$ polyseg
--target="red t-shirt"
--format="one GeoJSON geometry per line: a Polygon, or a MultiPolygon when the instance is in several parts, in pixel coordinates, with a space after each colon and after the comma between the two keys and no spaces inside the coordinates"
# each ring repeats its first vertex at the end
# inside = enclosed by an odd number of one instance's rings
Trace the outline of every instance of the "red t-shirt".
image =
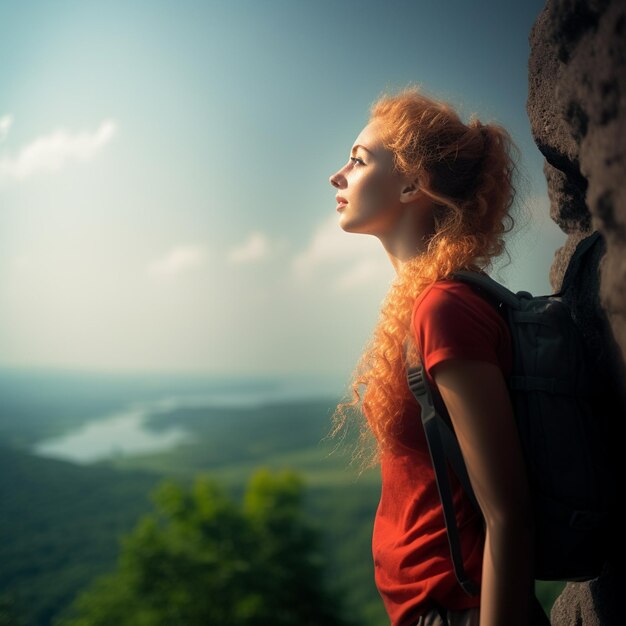
{"type": "MultiPolygon", "coordinates": [[[[383,600],[392,626],[407,626],[415,623],[419,615],[431,609],[433,602],[448,609],[459,610],[479,605],[479,598],[467,595],[457,582],[450,556],[444,519],[433,470],[420,418],[420,405],[411,397],[402,416],[401,449],[383,454],[381,459],[382,491],[375,519],[372,542],[376,585],[383,600]]],[[[510,333],[505,321],[494,307],[465,283],[450,280],[439,282],[425,290],[416,300],[412,315],[412,328],[434,395],[440,397],[432,379],[432,369],[437,363],[453,358],[486,361],[499,365],[505,374],[511,373],[512,357],[510,333]]],[[[480,582],[484,540],[482,521],[455,478],[451,476],[455,507],[466,571],[472,580],[480,582]]]]}

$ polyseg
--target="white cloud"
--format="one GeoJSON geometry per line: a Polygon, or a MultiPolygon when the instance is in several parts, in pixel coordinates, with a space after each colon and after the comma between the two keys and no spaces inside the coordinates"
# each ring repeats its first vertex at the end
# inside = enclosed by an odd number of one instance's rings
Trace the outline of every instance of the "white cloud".
{"type": "Polygon", "coordinates": [[[268,255],[270,251],[270,246],[267,238],[263,233],[255,232],[250,234],[247,240],[232,249],[229,254],[229,261],[233,263],[244,263],[260,259],[268,255]]]}
{"type": "MultiPolygon", "coordinates": [[[[112,120],[104,120],[96,131],[90,132],[70,133],[62,129],[40,137],[23,147],[15,157],[6,156],[0,159],[0,184],[9,180],[22,180],[40,171],[56,171],[61,169],[67,162],[72,160],[85,161],[93,158],[98,151],[111,140],[117,130],[117,123],[112,120]]],[[[11,123],[6,122],[7,130],[11,123]]]]}
{"type": "Polygon", "coordinates": [[[382,253],[384,258],[373,259],[362,259],[355,262],[345,271],[336,278],[334,284],[335,288],[339,290],[353,289],[362,285],[368,285],[375,281],[389,278],[389,262],[384,257],[382,250],[378,251],[382,253]]]}
{"type": "MultiPolygon", "coordinates": [[[[293,270],[301,277],[311,274],[324,265],[350,259],[363,255],[364,247],[371,242],[370,251],[376,246],[373,238],[346,233],[339,227],[336,216],[332,215],[317,228],[307,249],[295,258],[293,262],[293,270]]],[[[380,253],[380,244],[378,246],[380,253]]]]}
{"type": "Polygon", "coordinates": [[[150,273],[157,276],[171,276],[195,269],[203,265],[207,257],[206,249],[200,246],[188,245],[184,245],[175,247],[164,256],[151,263],[148,268],[150,273]]]}
{"type": "Polygon", "coordinates": [[[305,279],[317,274],[331,272],[331,280],[337,290],[349,289],[375,281],[389,281],[393,274],[393,270],[379,240],[374,237],[347,233],[338,225],[336,215],[331,215],[317,229],[307,249],[293,260],[293,271],[297,278],[305,279]]]}
{"type": "Polygon", "coordinates": [[[8,133],[13,123],[13,115],[8,114],[0,117],[0,141],[4,140],[8,133]]]}

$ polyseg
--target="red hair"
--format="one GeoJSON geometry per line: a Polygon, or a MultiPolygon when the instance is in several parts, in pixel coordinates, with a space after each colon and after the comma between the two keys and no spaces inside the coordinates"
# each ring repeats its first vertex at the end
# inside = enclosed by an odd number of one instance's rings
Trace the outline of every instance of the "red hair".
{"type": "MultiPolygon", "coordinates": [[[[505,251],[504,237],[514,226],[511,210],[515,195],[514,179],[517,169],[513,155],[517,157],[518,151],[506,129],[496,124],[482,125],[474,115],[466,125],[448,103],[425,96],[418,87],[409,87],[394,95],[384,95],[371,106],[370,121],[376,121],[382,133],[383,146],[392,152],[396,170],[418,181],[421,191],[433,200],[435,229],[425,252],[405,262],[391,286],[382,305],[377,325],[352,375],[352,400],[340,402],[334,412],[332,436],[347,427],[348,412],[356,408],[365,419],[360,419],[360,457],[365,451],[374,436],[375,454],[366,461],[375,462],[381,452],[394,447],[397,438],[399,419],[411,394],[406,379],[405,340],[411,337],[411,314],[415,300],[426,287],[459,269],[488,269],[493,258],[505,251]]],[[[414,344],[408,356],[412,363],[419,362],[414,344]]]]}

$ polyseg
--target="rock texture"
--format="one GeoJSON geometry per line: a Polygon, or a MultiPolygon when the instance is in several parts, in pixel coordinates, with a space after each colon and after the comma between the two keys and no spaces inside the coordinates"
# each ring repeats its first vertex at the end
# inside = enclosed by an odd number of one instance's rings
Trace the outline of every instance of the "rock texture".
{"type": "Polygon", "coordinates": [[[623,577],[614,570],[614,566],[608,564],[600,577],[589,582],[581,583],[569,583],[563,592],[556,600],[551,615],[551,624],[558,626],[602,626],[624,624],[624,610],[619,601],[624,592],[623,577]]]}
{"type": "MultiPolygon", "coordinates": [[[[570,257],[578,242],[595,229],[604,236],[590,254],[567,296],[583,331],[599,382],[604,386],[599,414],[606,417],[608,452],[616,461],[614,470],[621,488],[624,471],[620,466],[626,445],[617,428],[626,417],[626,377],[624,365],[626,354],[626,0],[549,0],[537,19],[530,34],[529,89],[527,108],[535,141],[545,158],[544,168],[551,205],[551,217],[569,237],[557,252],[549,274],[553,290],[559,290],[570,257]]],[[[626,576],[619,572],[624,549],[623,528],[615,528],[611,560],[599,578],[583,583],[570,583],[556,602],[551,617],[554,626],[588,626],[626,623],[621,597],[626,589],[626,576]]]]}
{"type": "Polygon", "coordinates": [[[609,318],[615,338],[626,356],[626,184],[626,9],[625,0],[549,0],[530,33],[529,92],[527,108],[535,141],[545,157],[545,171],[551,203],[551,217],[570,236],[565,246],[557,252],[550,278],[553,288],[558,289],[567,262],[578,240],[592,230],[600,230],[606,238],[607,252],[600,267],[601,303],[609,318]]]}

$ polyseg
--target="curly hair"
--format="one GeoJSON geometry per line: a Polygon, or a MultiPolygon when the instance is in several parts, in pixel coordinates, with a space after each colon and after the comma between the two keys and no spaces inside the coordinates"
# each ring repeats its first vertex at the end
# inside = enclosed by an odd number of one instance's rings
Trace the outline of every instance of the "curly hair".
{"type": "Polygon", "coordinates": [[[504,235],[512,230],[515,223],[511,213],[515,195],[516,160],[520,153],[505,128],[496,124],[482,124],[473,114],[466,125],[448,103],[426,96],[418,86],[410,86],[394,95],[383,95],[371,106],[370,121],[377,121],[384,147],[392,152],[395,170],[417,181],[422,191],[433,201],[434,233],[429,238],[424,252],[410,259],[402,265],[383,302],[375,329],[352,375],[350,401],[341,401],[333,412],[331,437],[345,430],[351,413],[357,411],[360,435],[356,456],[362,459],[364,467],[373,465],[379,460],[381,452],[394,448],[398,441],[400,418],[411,395],[406,379],[406,364],[420,362],[411,331],[411,314],[415,300],[429,285],[460,269],[485,270],[491,266],[492,259],[505,252],[504,235]],[[410,350],[405,354],[404,346],[407,339],[410,350]]]}

